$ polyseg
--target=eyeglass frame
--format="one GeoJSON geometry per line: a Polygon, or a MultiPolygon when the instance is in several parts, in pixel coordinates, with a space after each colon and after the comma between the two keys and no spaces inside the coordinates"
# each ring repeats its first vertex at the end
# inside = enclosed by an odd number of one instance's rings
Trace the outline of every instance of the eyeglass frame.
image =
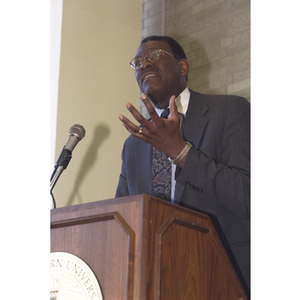
{"type": "Polygon", "coordinates": [[[134,60],[138,57],[135,57],[129,62],[131,69],[136,71],[137,70],[141,67],[142,64],[145,60],[146,58],[149,62],[153,63],[157,62],[161,59],[162,55],[161,53],[163,52],[176,59],[172,54],[165,50],[161,49],[155,49],[149,52],[151,53],[155,51],[159,51],[160,52],[160,56],[158,60],[156,61],[151,61],[150,57],[146,56],[140,58],[142,58],[141,63],[139,66],[135,67],[134,64],[134,60]]]}

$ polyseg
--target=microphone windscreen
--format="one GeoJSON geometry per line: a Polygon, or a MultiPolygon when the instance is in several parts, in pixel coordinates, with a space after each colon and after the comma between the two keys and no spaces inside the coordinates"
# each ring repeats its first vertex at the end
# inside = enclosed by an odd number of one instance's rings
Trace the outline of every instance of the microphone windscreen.
{"type": "Polygon", "coordinates": [[[78,124],[76,124],[72,126],[69,130],[69,134],[72,135],[76,135],[79,140],[83,139],[85,136],[85,131],[84,127],[78,124]]]}

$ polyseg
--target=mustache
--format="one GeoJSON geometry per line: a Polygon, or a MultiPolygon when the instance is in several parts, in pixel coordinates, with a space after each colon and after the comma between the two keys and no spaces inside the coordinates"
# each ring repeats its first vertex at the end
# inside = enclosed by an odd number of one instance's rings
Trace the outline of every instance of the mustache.
{"type": "Polygon", "coordinates": [[[144,74],[152,72],[150,73],[157,73],[158,74],[157,70],[153,68],[150,69],[147,69],[142,71],[140,74],[139,78],[141,79],[142,78],[144,74]]]}

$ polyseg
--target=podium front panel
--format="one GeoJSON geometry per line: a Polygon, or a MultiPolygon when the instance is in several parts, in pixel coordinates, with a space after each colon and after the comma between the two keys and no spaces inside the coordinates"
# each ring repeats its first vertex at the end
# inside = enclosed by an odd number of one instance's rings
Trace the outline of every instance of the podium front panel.
{"type": "MultiPolygon", "coordinates": [[[[86,217],[67,220],[53,223],[51,233],[51,248],[52,252],[65,252],[73,254],[81,258],[85,263],[91,267],[100,285],[103,295],[105,295],[104,299],[124,299],[133,300],[133,285],[135,241],[135,234],[119,213],[115,213],[101,214],[86,218],[86,217]]],[[[76,273],[76,266],[72,267],[76,273]]]]}

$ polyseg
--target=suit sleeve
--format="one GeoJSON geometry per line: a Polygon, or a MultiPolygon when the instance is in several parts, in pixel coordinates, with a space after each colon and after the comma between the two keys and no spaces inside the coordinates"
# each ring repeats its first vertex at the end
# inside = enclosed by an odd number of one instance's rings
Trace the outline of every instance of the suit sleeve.
{"type": "Polygon", "coordinates": [[[243,218],[249,219],[250,193],[250,113],[249,104],[247,100],[239,98],[232,102],[224,122],[220,141],[215,143],[221,148],[219,157],[210,157],[193,145],[188,154],[184,165],[176,179],[177,182],[189,189],[193,190],[192,192],[197,194],[197,201],[204,199],[215,202],[243,218]]]}
{"type": "Polygon", "coordinates": [[[122,151],[122,162],[121,173],[119,177],[119,180],[115,196],[116,197],[128,196],[129,194],[127,182],[126,175],[125,158],[125,150],[126,140],[122,151]]]}

